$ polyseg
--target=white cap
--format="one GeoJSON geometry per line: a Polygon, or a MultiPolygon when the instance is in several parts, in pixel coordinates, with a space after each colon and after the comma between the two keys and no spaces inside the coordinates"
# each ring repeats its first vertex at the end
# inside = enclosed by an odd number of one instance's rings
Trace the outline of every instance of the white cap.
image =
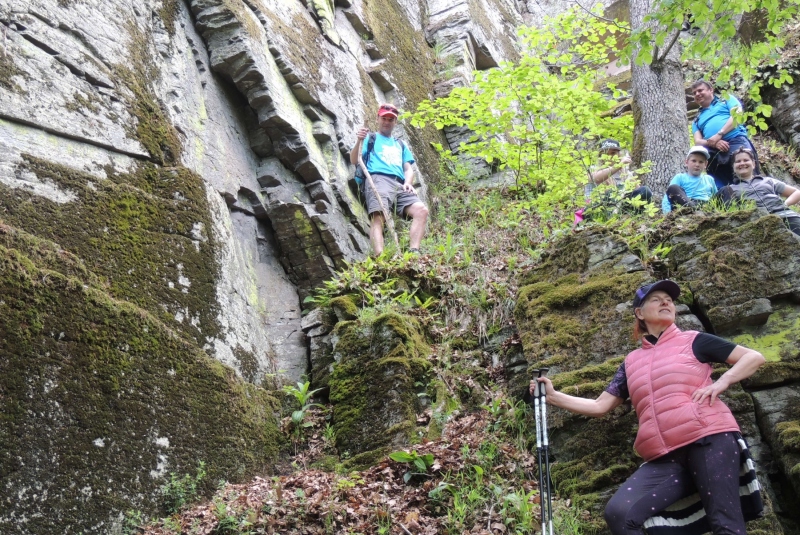
{"type": "Polygon", "coordinates": [[[688,159],[689,156],[694,153],[698,153],[704,155],[707,160],[710,159],[710,155],[708,151],[704,146],[696,145],[692,146],[687,154],[686,158],[688,159]]]}

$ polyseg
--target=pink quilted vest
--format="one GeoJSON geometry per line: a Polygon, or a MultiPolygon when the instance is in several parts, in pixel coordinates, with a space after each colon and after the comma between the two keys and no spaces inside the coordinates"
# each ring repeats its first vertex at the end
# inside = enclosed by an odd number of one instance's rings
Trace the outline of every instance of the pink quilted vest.
{"type": "Polygon", "coordinates": [[[699,333],[695,331],[683,332],[673,324],[664,331],[655,345],[643,338],[641,348],[630,353],[625,360],[625,368],[630,396],[639,420],[639,428],[635,442],[635,449],[647,462],[703,437],[722,432],[739,431],[739,427],[729,408],[718,399],[710,407],[707,400],[701,405],[693,402],[691,396],[697,389],[711,384],[711,365],[698,361],[692,351],[692,343],[699,333]]]}

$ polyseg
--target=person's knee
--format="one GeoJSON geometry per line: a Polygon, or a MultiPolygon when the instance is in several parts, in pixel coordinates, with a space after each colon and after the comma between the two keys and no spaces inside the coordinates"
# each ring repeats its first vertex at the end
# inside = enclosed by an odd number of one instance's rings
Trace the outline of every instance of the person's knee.
{"type": "Polygon", "coordinates": [[[430,212],[429,211],[426,205],[422,203],[415,203],[410,206],[406,209],[407,215],[413,219],[421,219],[425,220],[430,212]]]}
{"type": "Polygon", "coordinates": [[[679,195],[684,192],[683,188],[677,184],[673,184],[668,187],[666,191],[667,195],[679,195]]]}
{"type": "Polygon", "coordinates": [[[641,186],[640,188],[637,188],[636,193],[641,199],[647,202],[651,202],[653,196],[652,191],[649,187],[645,186],[641,186]]]}
{"type": "Polygon", "coordinates": [[[604,518],[606,523],[613,535],[621,535],[625,533],[624,528],[628,511],[623,502],[619,501],[619,502],[613,498],[608,503],[604,511],[604,518]]]}

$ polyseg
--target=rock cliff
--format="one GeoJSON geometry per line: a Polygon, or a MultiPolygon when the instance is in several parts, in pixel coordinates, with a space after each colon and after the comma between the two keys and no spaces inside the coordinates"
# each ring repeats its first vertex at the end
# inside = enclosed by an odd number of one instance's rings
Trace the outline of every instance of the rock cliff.
{"type": "MultiPolygon", "coordinates": [[[[519,19],[514,3],[506,0],[425,1],[125,0],[1,0],[0,5],[0,219],[2,226],[0,316],[3,420],[0,429],[0,530],[4,533],[109,533],[127,508],[153,509],[153,492],[171,472],[185,473],[204,459],[213,475],[240,480],[275,461],[279,446],[274,398],[266,392],[278,378],[295,381],[308,371],[308,342],[301,325],[301,301],[336,269],[367,254],[366,218],[349,182],[348,153],[360,125],[373,122],[377,102],[390,101],[408,110],[430,95],[436,81],[456,72],[433,53],[451,49],[464,73],[514,57],[514,29],[519,19]]],[[[429,142],[441,140],[435,129],[408,131],[397,129],[414,150],[422,181],[437,174],[438,162],[429,142]]]]}

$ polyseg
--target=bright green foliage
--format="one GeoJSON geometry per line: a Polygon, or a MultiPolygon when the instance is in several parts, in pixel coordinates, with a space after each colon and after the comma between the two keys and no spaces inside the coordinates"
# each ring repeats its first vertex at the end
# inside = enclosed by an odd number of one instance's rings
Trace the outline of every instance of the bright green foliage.
{"type": "Polygon", "coordinates": [[[421,455],[415,450],[410,453],[403,451],[396,451],[389,454],[389,457],[396,462],[409,463],[416,471],[410,470],[403,475],[404,482],[408,483],[414,475],[422,474],[426,474],[433,465],[434,463],[434,455],[430,453],[421,455]]]}
{"type": "Polygon", "coordinates": [[[710,65],[717,85],[730,88],[751,101],[751,110],[738,115],[738,122],[751,121],[751,133],[768,128],[765,119],[771,116],[771,107],[761,101],[761,88],[766,84],[777,87],[794,81],[785,68],[763,69],[768,65],[776,64],[786,43],[787,27],[797,16],[800,9],[800,0],[713,0],[710,5],[704,0],[661,0],[655,3],[655,9],[645,20],[645,25],[632,33],[630,43],[637,63],[651,63],[665,56],[666,49],[680,30],[687,14],[691,14],[692,37],[681,41],[683,58],[701,60],[710,65]],[[741,19],[744,13],[758,29],[757,40],[736,35],[741,19]]]}
{"type": "Polygon", "coordinates": [[[163,510],[168,514],[173,514],[179,512],[187,505],[195,500],[198,496],[198,490],[206,476],[205,463],[200,460],[195,477],[186,474],[182,477],[178,477],[175,473],[171,473],[169,481],[160,487],[161,503],[163,510]]]}
{"type": "Polygon", "coordinates": [[[312,425],[310,422],[305,422],[306,412],[312,407],[321,405],[311,402],[313,395],[320,390],[309,390],[310,385],[310,381],[302,382],[298,381],[297,386],[285,385],[283,388],[284,393],[295,398],[300,409],[293,410],[291,418],[293,426],[293,431],[297,439],[302,438],[302,430],[312,425]]]}
{"type": "Polygon", "coordinates": [[[614,86],[601,86],[599,67],[606,64],[619,39],[618,28],[583,12],[571,11],[556,18],[548,19],[542,29],[526,28],[520,31],[524,50],[519,64],[503,63],[499,68],[476,72],[472,87],[455,88],[447,97],[421,103],[411,118],[411,125],[422,126],[433,122],[439,129],[447,126],[468,127],[474,134],[468,143],[464,143],[456,150],[462,154],[484,159],[489,163],[513,172],[519,189],[540,212],[551,213],[552,207],[582,192],[582,185],[587,182],[589,166],[594,162],[597,140],[608,137],[624,140],[631,138],[633,120],[630,114],[615,118],[610,112],[617,104],[613,97],[623,96],[614,86]]]}

